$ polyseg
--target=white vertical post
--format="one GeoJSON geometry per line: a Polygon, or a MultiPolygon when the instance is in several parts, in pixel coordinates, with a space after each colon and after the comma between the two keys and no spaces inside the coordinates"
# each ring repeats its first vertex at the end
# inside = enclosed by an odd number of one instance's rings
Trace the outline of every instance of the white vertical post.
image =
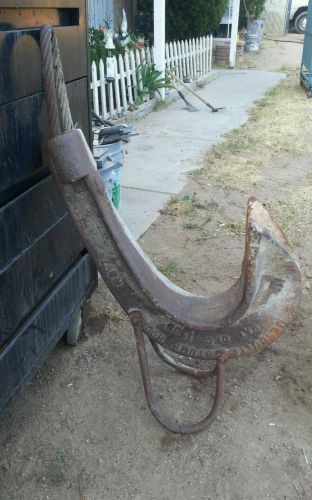
{"type": "Polygon", "coordinates": [[[94,110],[96,114],[100,115],[99,105],[98,88],[97,69],[96,64],[93,60],[91,67],[92,88],[93,92],[93,104],[94,110]]]}
{"type": "Polygon", "coordinates": [[[105,120],[108,118],[107,108],[106,95],[106,82],[104,64],[102,59],[100,59],[99,66],[100,80],[100,84],[101,104],[101,110],[102,110],[101,114],[105,120]]]}
{"type": "Polygon", "coordinates": [[[131,73],[129,61],[129,56],[127,52],[126,52],[124,56],[125,68],[126,76],[127,88],[128,100],[130,104],[133,104],[134,102],[132,91],[133,89],[131,78],[131,73]]]}
{"type": "MultiPolygon", "coordinates": [[[[165,0],[154,0],[154,61],[156,68],[162,72],[165,77],[165,0]]],[[[165,89],[160,89],[161,97],[163,101],[165,97],[165,89]]]]}
{"type": "Polygon", "coordinates": [[[120,95],[119,78],[120,78],[118,70],[117,60],[115,56],[114,57],[114,68],[115,76],[114,85],[115,101],[116,107],[116,111],[118,118],[121,114],[121,104],[120,95]]]}
{"type": "Polygon", "coordinates": [[[231,39],[230,44],[230,48],[229,67],[231,68],[235,68],[236,56],[237,40],[238,30],[239,14],[240,4],[240,0],[233,0],[232,20],[231,39]]]}
{"type": "Polygon", "coordinates": [[[209,40],[210,40],[209,49],[209,71],[213,70],[212,69],[212,65],[213,49],[213,37],[211,34],[209,40]]]}
{"type": "Polygon", "coordinates": [[[136,100],[138,92],[138,87],[137,89],[138,84],[137,79],[136,70],[135,55],[133,50],[131,50],[130,53],[130,59],[132,75],[133,87],[134,95],[134,99],[136,100]]]}
{"type": "Polygon", "coordinates": [[[126,90],[125,78],[126,78],[125,74],[124,65],[124,61],[122,56],[120,53],[119,58],[119,68],[121,83],[121,90],[123,109],[123,113],[126,114],[128,109],[127,97],[126,90]]]}

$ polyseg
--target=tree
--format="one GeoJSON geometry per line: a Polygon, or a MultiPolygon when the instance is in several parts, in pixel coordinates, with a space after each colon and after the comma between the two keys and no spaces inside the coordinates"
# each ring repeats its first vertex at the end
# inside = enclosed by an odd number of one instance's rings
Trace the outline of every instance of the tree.
{"type": "Polygon", "coordinates": [[[240,8],[239,21],[239,29],[248,28],[248,15],[251,19],[255,19],[259,17],[263,11],[265,3],[266,0],[241,0],[240,8]]]}
{"type": "MultiPolygon", "coordinates": [[[[191,38],[207,35],[212,33],[218,29],[220,21],[227,7],[227,0],[166,0],[166,35],[168,40],[191,38]]],[[[153,0],[138,0],[138,10],[145,14],[152,14],[153,8],[153,0]]]]}
{"type": "Polygon", "coordinates": [[[153,0],[138,0],[137,2],[137,6],[138,12],[142,11],[145,15],[146,14],[152,13],[153,7],[153,0]]]}

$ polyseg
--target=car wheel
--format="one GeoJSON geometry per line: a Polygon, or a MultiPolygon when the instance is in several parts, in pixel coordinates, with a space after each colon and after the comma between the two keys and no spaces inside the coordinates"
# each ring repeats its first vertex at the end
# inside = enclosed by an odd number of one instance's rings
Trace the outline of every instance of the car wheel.
{"type": "Polygon", "coordinates": [[[295,20],[294,25],[297,32],[297,33],[301,34],[305,32],[307,19],[307,11],[306,11],[299,13],[295,20]]]}

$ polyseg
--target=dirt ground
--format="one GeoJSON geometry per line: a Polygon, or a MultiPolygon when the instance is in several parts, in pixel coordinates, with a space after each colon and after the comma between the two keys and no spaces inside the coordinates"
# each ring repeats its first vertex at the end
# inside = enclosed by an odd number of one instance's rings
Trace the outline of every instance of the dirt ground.
{"type": "Polygon", "coordinates": [[[297,69],[300,65],[303,45],[304,36],[293,32],[281,37],[266,37],[265,41],[262,44],[262,50],[254,54],[245,55],[243,60],[240,64],[241,68],[258,69],[276,71],[293,69],[297,69]]]}
{"type": "MultiPolygon", "coordinates": [[[[311,173],[312,133],[312,104],[299,86],[296,68],[300,61],[301,44],[268,41],[260,55],[246,57],[243,67],[258,67],[262,69],[290,69],[285,80],[253,109],[248,123],[228,136],[223,143],[208,152],[198,170],[191,175],[183,193],[171,201],[141,240],[141,245],[162,271],[174,282],[196,293],[212,294],[228,287],[239,274],[244,244],[244,219],[248,195],[256,195],[266,206],[288,234],[298,253],[304,277],[304,294],[298,315],[292,327],[270,348],[252,357],[231,361],[227,373],[226,397],[224,409],[211,428],[197,435],[183,436],[174,435],[160,427],[152,417],[145,403],[133,335],[129,323],[102,283],[92,299],[92,308],[83,339],[75,349],[61,342],[32,382],[10,406],[0,419],[0,500],[102,500],[134,499],[139,500],[264,500],[312,499],[312,338],[310,332],[312,271],[310,222],[312,213],[312,177],[311,173]]],[[[204,415],[211,401],[209,384],[181,376],[159,362],[150,350],[153,377],[161,406],[180,420],[195,419],[204,415]]]]}

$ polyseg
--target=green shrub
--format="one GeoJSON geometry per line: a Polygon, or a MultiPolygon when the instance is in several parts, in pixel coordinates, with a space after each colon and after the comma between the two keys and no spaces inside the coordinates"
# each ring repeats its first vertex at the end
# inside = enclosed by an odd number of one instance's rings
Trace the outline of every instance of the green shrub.
{"type": "Polygon", "coordinates": [[[138,12],[149,13],[151,13],[153,9],[153,0],[138,0],[137,2],[137,6],[138,12]]]}
{"type": "Polygon", "coordinates": [[[166,5],[167,9],[166,22],[166,27],[167,37],[169,40],[190,38],[208,35],[218,30],[220,21],[227,7],[227,0],[167,0],[166,5]]]}
{"type": "MultiPolygon", "coordinates": [[[[208,35],[218,30],[220,21],[227,7],[227,0],[166,0],[166,36],[168,40],[172,41],[208,35]]],[[[153,8],[153,4],[152,0],[138,0],[138,11],[147,14],[152,14],[153,8]]]]}
{"type": "Polygon", "coordinates": [[[105,49],[104,36],[104,32],[101,30],[93,28],[89,28],[89,56],[90,62],[91,64],[94,60],[98,66],[98,64],[100,59],[106,60],[105,59],[107,55],[107,50],[105,49]]]}

